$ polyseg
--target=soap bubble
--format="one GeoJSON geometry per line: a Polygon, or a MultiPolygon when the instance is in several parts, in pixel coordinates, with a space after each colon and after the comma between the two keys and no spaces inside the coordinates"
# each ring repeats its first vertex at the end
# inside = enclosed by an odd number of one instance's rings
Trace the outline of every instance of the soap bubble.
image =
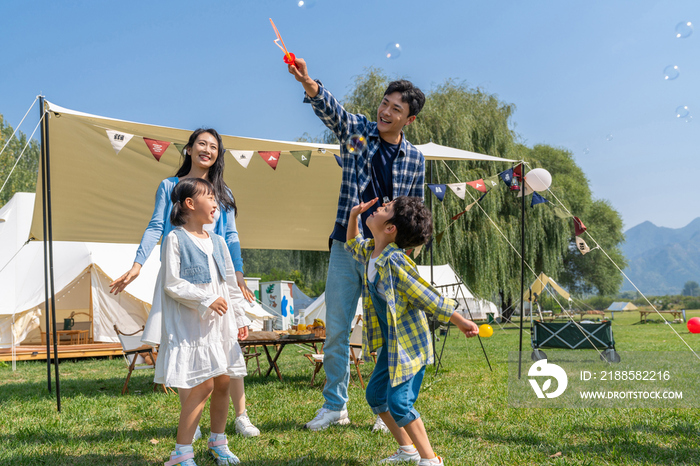
{"type": "Polygon", "coordinates": [[[590,153],[590,149],[587,147],[586,146],[583,150],[583,154],[586,155],[590,153]]]}
{"type": "Polygon", "coordinates": [[[687,123],[691,123],[693,121],[693,117],[692,115],[688,115],[685,119],[686,124],[687,123]]]}
{"type": "Polygon", "coordinates": [[[673,80],[679,77],[680,74],[678,66],[674,65],[670,65],[666,67],[665,67],[663,72],[664,74],[664,79],[667,80],[673,80]]]}
{"type": "Polygon", "coordinates": [[[606,137],[606,141],[611,141],[613,140],[613,136],[612,134],[608,134],[606,137]]]}
{"type": "Polygon", "coordinates": [[[689,106],[680,106],[676,108],[676,114],[677,118],[685,118],[689,116],[690,114],[688,107],[689,106]]]}
{"type": "Polygon", "coordinates": [[[349,153],[353,154],[357,154],[361,153],[366,149],[367,145],[367,139],[363,135],[355,134],[350,136],[346,143],[346,148],[349,153]]]}
{"type": "Polygon", "coordinates": [[[680,38],[683,39],[688,37],[692,34],[693,30],[693,26],[691,22],[679,22],[675,28],[676,38],[680,38]]]}
{"type": "Polygon", "coordinates": [[[402,49],[399,43],[395,42],[394,42],[387,44],[387,45],[385,49],[385,54],[386,58],[392,59],[396,59],[397,58],[401,55],[402,49]]]}
{"type": "Polygon", "coordinates": [[[298,0],[297,2],[297,6],[304,9],[311,8],[315,6],[316,2],[316,0],[298,0]]]}

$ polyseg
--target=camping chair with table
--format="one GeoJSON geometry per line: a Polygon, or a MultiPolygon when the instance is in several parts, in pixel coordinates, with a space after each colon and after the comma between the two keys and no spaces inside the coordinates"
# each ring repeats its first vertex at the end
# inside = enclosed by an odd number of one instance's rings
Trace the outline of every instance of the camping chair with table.
{"type": "MultiPolygon", "coordinates": [[[[153,347],[142,343],[141,339],[145,326],[143,326],[136,332],[130,334],[122,333],[115,323],[114,329],[121,344],[124,358],[128,368],[128,372],[121,394],[123,395],[127,392],[130,379],[134,370],[151,369],[155,369],[156,353],[153,347]]],[[[168,393],[168,390],[174,393],[174,390],[162,385],[164,392],[168,393]]],[[[153,385],[153,391],[157,390],[155,382],[153,385]]]]}

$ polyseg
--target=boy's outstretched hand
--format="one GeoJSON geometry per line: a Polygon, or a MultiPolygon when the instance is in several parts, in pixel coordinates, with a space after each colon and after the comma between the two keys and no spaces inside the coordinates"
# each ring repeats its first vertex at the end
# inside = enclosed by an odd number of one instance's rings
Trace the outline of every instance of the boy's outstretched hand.
{"type": "Polygon", "coordinates": [[[297,81],[301,83],[309,97],[313,98],[318,94],[319,90],[318,84],[314,80],[309,77],[306,63],[304,59],[300,58],[296,58],[294,64],[287,65],[289,73],[293,75],[297,81]]]}
{"type": "Polygon", "coordinates": [[[359,216],[360,214],[365,212],[375,204],[378,200],[378,198],[375,198],[367,202],[363,202],[353,207],[350,212],[351,215],[359,216]]]}
{"type": "Polygon", "coordinates": [[[465,318],[457,312],[453,312],[450,322],[457,326],[458,329],[468,338],[474,337],[479,334],[479,329],[477,325],[472,321],[465,318]]]}

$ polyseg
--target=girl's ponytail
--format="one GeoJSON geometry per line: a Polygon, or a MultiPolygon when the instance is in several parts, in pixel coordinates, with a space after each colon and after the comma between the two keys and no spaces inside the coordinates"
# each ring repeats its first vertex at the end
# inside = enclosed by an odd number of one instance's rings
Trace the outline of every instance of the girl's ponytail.
{"type": "Polygon", "coordinates": [[[210,182],[206,180],[198,178],[186,178],[179,181],[171,193],[171,201],[173,205],[170,217],[170,223],[174,226],[179,226],[184,225],[187,221],[187,212],[185,208],[184,203],[187,198],[194,198],[199,195],[206,195],[215,193],[214,188],[210,182]]]}

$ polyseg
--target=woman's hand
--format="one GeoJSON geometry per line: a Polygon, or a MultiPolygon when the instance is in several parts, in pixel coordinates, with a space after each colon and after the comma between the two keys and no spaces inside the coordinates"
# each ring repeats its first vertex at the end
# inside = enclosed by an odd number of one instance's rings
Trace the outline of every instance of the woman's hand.
{"type": "Polygon", "coordinates": [[[254,302],[255,296],[253,292],[247,287],[244,276],[243,272],[235,271],[237,283],[242,293],[244,298],[249,302],[254,302]]]}
{"type": "Polygon", "coordinates": [[[125,289],[124,288],[139,276],[142,265],[136,262],[135,262],[130,270],[109,285],[111,288],[110,293],[117,294],[125,289]]]}
{"type": "Polygon", "coordinates": [[[238,339],[240,340],[244,340],[248,338],[249,334],[249,329],[246,325],[246,327],[242,327],[238,329],[238,339]]]}
{"type": "Polygon", "coordinates": [[[211,309],[219,315],[222,316],[227,312],[228,307],[227,303],[225,299],[221,297],[219,297],[208,307],[211,309]]]}

